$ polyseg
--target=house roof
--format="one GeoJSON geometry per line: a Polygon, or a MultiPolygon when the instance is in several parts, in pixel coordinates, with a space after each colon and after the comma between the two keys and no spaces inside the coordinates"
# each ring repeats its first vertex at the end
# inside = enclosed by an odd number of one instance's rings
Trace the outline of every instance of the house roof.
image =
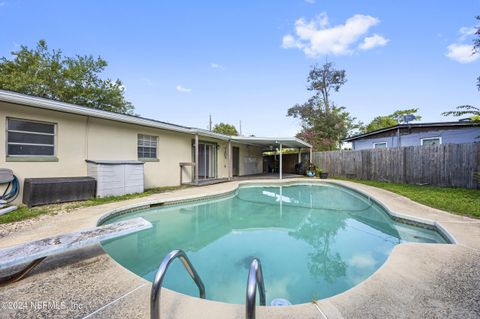
{"type": "Polygon", "coordinates": [[[349,142],[360,139],[391,131],[394,131],[398,129],[413,128],[444,128],[463,127],[480,126],[480,122],[466,121],[459,121],[455,122],[442,122],[420,123],[400,124],[393,126],[389,127],[380,129],[365,133],[352,136],[344,139],[343,142],[349,142]]]}
{"type": "Polygon", "coordinates": [[[148,118],[106,111],[57,101],[49,99],[27,95],[10,91],[0,90],[0,101],[43,109],[98,118],[120,122],[137,125],[184,133],[195,134],[227,141],[229,140],[236,141],[240,143],[245,143],[251,140],[253,142],[248,144],[260,143],[260,141],[272,141],[281,140],[285,142],[284,144],[295,145],[290,147],[310,147],[310,144],[293,137],[289,138],[253,138],[238,136],[234,137],[209,131],[209,130],[179,125],[148,118]]]}

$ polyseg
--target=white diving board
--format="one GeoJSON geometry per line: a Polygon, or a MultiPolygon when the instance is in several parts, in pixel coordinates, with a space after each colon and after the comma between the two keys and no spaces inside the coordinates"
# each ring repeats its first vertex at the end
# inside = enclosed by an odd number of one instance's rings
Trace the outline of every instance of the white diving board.
{"type": "Polygon", "coordinates": [[[15,266],[31,262],[25,269],[19,272],[0,279],[0,285],[4,284],[8,282],[17,281],[24,277],[27,273],[47,257],[64,252],[89,246],[104,240],[112,239],[151,228],[152,224],[143,218],[140,217],[131,219],[101,226],[77,232],[69,233],[29,242],[5,248],[0,250],[0,270],[2,270],[15,266]]]}

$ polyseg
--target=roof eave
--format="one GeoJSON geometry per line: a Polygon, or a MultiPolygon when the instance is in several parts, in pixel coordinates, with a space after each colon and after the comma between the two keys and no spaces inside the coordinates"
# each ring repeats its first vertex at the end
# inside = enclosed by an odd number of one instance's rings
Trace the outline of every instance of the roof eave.
{"type": "Polygon", "coordinates": [[[475,122],[463,121],[464,122],[460,121],[456,122],[445,122],[425,123],[421,123],[401,124],[390,127],[377,130],[353,136],[342,140],[342,142],[350,142],[359,139],[382,133],[398,129],[409,128],[435,127],[440,127],[445,126],[445,127],[468,126],[480,126],[480,123],[475,122]]]}

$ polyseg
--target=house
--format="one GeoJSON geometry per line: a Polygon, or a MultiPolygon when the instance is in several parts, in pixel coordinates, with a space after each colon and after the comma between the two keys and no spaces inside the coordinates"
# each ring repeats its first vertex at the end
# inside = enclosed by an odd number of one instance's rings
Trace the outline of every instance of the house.
{"type": "Polygon", "coordinates": [[[406,124],[402,124],[357,135],[344,139],[344,142],[352,142],[352,150],[409,146],[428,145],[456,143],[454,144],[480,142],[480,122],[466,121],[459,121],[457,122],[416,123],[406,124]]]}
{"type": "Polygon", "coordinates": [[[202,184],[202,182],[253,174],[263,173],[263,151],[267,149],[289,147],[311,152],[311,145],[296,138],[284,138],[276,137],[268,138],[236,136],[232,137],[201,129],[172,124],[156,120],[104,111],[21,94],[8,91],[0,90],[0,139],[5,142],[5,147],[0,148],[0,168],[11,168],[22,186],[24,178],[88,176],[88,163],[140,162],[143,166],[143,183],[145,188],[179,185],[185,183],[202,184]]]}

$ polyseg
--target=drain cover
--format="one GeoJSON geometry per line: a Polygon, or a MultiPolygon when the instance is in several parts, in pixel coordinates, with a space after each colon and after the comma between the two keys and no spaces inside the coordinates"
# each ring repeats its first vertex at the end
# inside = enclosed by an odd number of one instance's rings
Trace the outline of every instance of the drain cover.
{"type": "Polygon", "coordinates": [[[291,302],[286,299],[282,298],[276,298],[271,301],[271,306],[287,306],[291,305],[291,302]]]}

